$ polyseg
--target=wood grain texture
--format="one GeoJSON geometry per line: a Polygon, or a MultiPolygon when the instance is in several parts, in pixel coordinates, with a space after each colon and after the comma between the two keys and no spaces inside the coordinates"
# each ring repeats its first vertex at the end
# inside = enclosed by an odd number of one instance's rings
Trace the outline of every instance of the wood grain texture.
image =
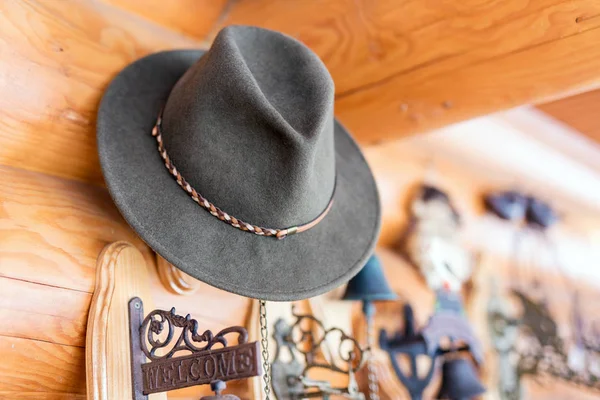
{"type": "MultiPolygon", "coordinates": [[[[129,263],[137,255],[130,250],[131,256],[119,262],[118,257],[130,246],[125,242],[115,242],[105,247],[98,258],[96,272],[96,282],[88,317],[86,337],[86,392],[88,399],[103,400],[114,393],[123,395],[122,391],[132,392],[131,373],[130,365],[131,359],[126,345],[129,341],[127,335],[127,324],[119,324],[118,331],[113,330],[114,337],[109,337],[108,326],[110,320],[111,304],[116,284],[115,280],[116,268],[123,269],[127,267],[137,272],[142,272],[142,276],[139,277],[142,283],[147,282],[147,276],[143,262],[141,267],[136,263],[129,263]],[[112,367],[121,364],[126,364],[120,369],[129,369],[123,378],[109,386],[109,377],[113,372],[112,367]],[[108,353],[109,340],[117,340],[117,347],[120,341],[125,341],[124,354],[108,353]]],[[[125,313],[126,305],[115,302],[114,313],[125,313]]]]}
{"type": "Polygon", "coordinates": [[[251,300],[213,287],[205,283],[197,281],[193,284],[198,287],[194,293],[184,296],[167,291],[161,281],[154,267],[150,275],[153,299],[156,307],[168,310],[175,306],[178,313],[182,315],[189,314],[199,321],[200,327],[204,329],[219,329],[234,325],[243,325],[244,321],[247,316],[247,310],[250,305],[251,300]]]}
{"type": "Polygon", "coordinates": [[[336,103],[338,117],[362,138],[363,132],[378,132],[369,139],[383,140],[426,131],[463,120],[525,104],[540,102],[560,95],[571,90],[596,87],[599,83],[595,61],[599,55],[589,56],[598,49],[594,44],[600,40],[600,29],[594,29],[587,32],[539,45],[525,52],[516,52],[451,71],[441,71],[433,77],[423,79],[412,73],[404,75],[388,87],[396,93],[407,93],[413,100],[408,101],[408,106],[413,112],[405,112],[404,102],[398,102],[392,92],[379,92],[375,89],[361,91],[343,98],[336,103]],[[538,60],[539,64],[532,63],[532,59],[538,60]]]}
{"type": "Polygon", "coordinates": [[[222,15],[227,12],[229,0],[180,0],[167,3],[162,0],[101,0],[106,3],[143,17],[173,31],[179,32],[197,38],[204,38],[211,33],[212,29],[222,15]]]}
{"type": "MultiPolygon", "coordinates": [[[[96,283],[88,318],[86,341],[86,365],[87,399],[95,400],[127,399],[132,393],[130,345],[129,300],[138,296],[142,301],[146,313],[154,309],[150,289],[149,270],[142,255],[133,245],[126,242],[116,242],[107,246],[98,257],[96,283]]],[[[166,400],[166,393],[153,396],[153,400],[166,400]]]]}
{"type": "MultiPolygon", "coordinates": [[[[0,276],[89,293],[93,292],[96,258],[104,246],[112,241],[125,240],[135,244],[143,253],[150,266],[155,267],[155,256],[130,229],[120,216],[105,189],[36,173],[0,166],[0,276]]],[[[214,320],[234,324],[244,320],[247,300],[193,280],[192,284],[202,288],[191,299],[171,295],[163,289],[155,270],[150,279],[155,292],[156,304],[169,309],[173,306],[196,315],[217,306],[224,312],[213,316],[209,310],[205,314],[214,320]],[[198,304],[205,305],[199,310],[198,304]]]]}
{"type": "Polygon", "coordinates": [[[4,62],[0,69],[0,91],[4,94],[0,99],[0,164],[13,166],[60,176],[102,184],[95,142],[95,116],[102,93],[114,75],[131,62],[149,53],[166,49],[198,46],[198,42],[113,7],[97,1],[27,1],[5,0],[0,15],[0,54],[4,62]]]}
{"type": "Polygon", "coordinates": [[[201,286],[199,281],[180,270],[158,255],[157,256],[157,272],[160,279],[165,288],[172,293],[182,295],[189,295],[195,293],[199,288],[201,286]]]}
{"type": "Polygon", "coordinates": [[[0,277],[0,318],[3,322],[0,326],[0,335],[37,340],[71,346],[83,347],[87,313],[91,296],[87,293],[0,277]]]}
{"type": "Polygon", "coordinates": [[[434,2],[358,1],[340,0],[323,3],[297,0],[291,8],[288,3],[266,0],[243,0],[236,3],[222,24],[247,23],[283,31],[301,40],[318,53],[331,72],[336,84],[336,113],[343,123],[364,143],[394,138],[425,131],[457,121],[562,94],[600,83],[597,63],[600,19],[590,17],[600,14],[600,3],[584,0],[566,2],[559,0],[500,0],[438,1],[434,2]]]}
{"type": "Polygon", "coordinates": [[[85,352],[83,348],[55,344],[32,340],[0,336],[0,354],[2,354],[2,361],[0,365],[0,392],[41,392],[79,394],[85,394],[85,352]]]}
{"type": "Polygon", "coordinates": [[[547,103],[538,105],[538,109],[568,125],[582,133],[600,145],[600,122],[598,118],[598,106],[600,103],[600,90],[594,90],[547,103]]]}
{"type": "Polygon", "coordinates": [[[85,400],[87,395],[79,394],[60,393],[38,392],[30,392],[20,391],[16,392],[12,391],[11,392],[5,391],[0,393],[0,400],[85,400]]]}
{"type": "Polygon", "coordinates": [[[0,311],[0,320],[5,321],[0,328],[0,335],[5,336],[36,340],[47,342],[79,347],[83,348],[86,325],[79,319],[75,320],[68,318],[31,312],[26,313],[17,310],[1,308],[0,311]]]}
{"type": "MultiPolygon", "coordinates": [[[[63,354],[73,354],[79,357],[84,343],[85,324],[96,272],[95,261],[103,246],[112,240],[125,239],[137,244],[150,268],[150,282],[158,307],[169,309],[174,306],[183,314],[190,313],[196,318],[203,329],[218,329],[243,323],[249,300],[198,283],[201,290],[187,297],[170,294],[164,288],[155,269],[155,257],[119,216],[105,189],[85,184],[8,167],[0,167],[0,316],[7,322],[0,325],[0,336],[19,339],[31,339],[31,343],[60,344],[63,354]]],[[[64,366],[65,359],[50,358],[42,360],[44,368],[61,371],[54,385],[38,386],[35,391],[77,393],[70,382],[81,378],[84,374],[73,366],[64,366]]],[[[34,368],[29,370],[23,369],[19,378],[0,369],[0,381],[21,386],[44,371],[34,368]]],[[[14,349],[16,353],[7,363],[22,362],[31,356],[29,346],[14,349]]],[[[182,397],[208,392],[203,389],[183,391],[182,397]]],[[[84,363],[74,360],[75,365],[83,367],[84,363]]]]}
{"type": "Polygon", "coordinates": [[[0,276],[92,293],[93,289],[96,258],[106,244],[119,240],[127,240],[139,246],[152,264],[154,256],[122,219],[105,189],[8,167],[0,166],[0,276]]]}

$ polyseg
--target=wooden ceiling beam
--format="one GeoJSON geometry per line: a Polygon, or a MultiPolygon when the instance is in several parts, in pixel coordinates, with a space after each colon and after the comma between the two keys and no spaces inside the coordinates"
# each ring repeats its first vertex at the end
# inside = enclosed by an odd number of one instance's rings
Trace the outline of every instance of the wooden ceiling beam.
{"type": "Polygon", "coordinates": [[[336,114],[363,145],[417,134],[480,115],[600,86],[600,16],[600,2],[590,0],[466,0],[459,2],[447,0],[313,1],[242,0],[231,2],[198,0],[207,7],[199,9],[185,7],[190,1],[161,3],[151,0],[142,7],[134,0],[105,0],[97,2],[45,2],[28,0],[6,2],[0,15],[0,52],[9,62],[3,63],[0,74],[0,164],[26,169],[102,185],[95,141],[95,115],[100,97],[111,78],[128,63],[149,53],[171,48],[204,47],[218,29],[227,24],[244,23],[280,30],[298,38],[316,51],[328,66],[336,83],[336,114]],[[190,22],[190,14],[197,20],[196,26],[190,22]]]}
{"type": "Polygon", "coordinates": [[[218,22],[228,10],[229,0],[181,0],[165,2],[164,0],[100,0],[103,2],[121,9],[125,11],[139,16],[171,30],[182,33],[195,38],[204,38],[210,35],[218,22]]]}
{"type": "Polygon", "coordinates": [[[401,1],[392,0],[372,1],[337,0],[325,2],[295,1],[293,7],[287,2],[272,0],[241,0],[233,4],[221,22],[222,26],[233,23],[256,25],[285,32],[301,40],[319,54],[331,72],[336,83],[336,114],[353,132],[361,143],[372,143],[427,131],[455,122],[524,104],[534,103],[566,93],[600,85],[600,2],[588,0],[532,0],[401,1]]]}
{"type": "Polygon", "coordinates": [[[600,90],[595,90],[543,104],[537,106],[538,109],[554,118],[555,118],[568,125],[597,143],[600,144],[600,121],[598,113],[598,108],[600,105],[600,90]]]}

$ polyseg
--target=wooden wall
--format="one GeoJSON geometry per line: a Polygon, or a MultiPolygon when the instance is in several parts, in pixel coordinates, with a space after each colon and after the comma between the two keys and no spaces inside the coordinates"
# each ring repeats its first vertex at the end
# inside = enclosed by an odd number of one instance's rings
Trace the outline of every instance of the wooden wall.
{"type": "Polygon", "coordinates": [[[561,99],[539,105],[538,108],[542,111],[554,117],[584,134],[593,141],[600,145],[600,126],[598,123],[597,109],[600,102],[600,90],[594,90],[561,99]]]}
{"type": "MultiPolygon", "coordinates": [[[[154,255],[132,232],[118,214],[104,188],[11,167],[0,167],[0,314],[3,322],[0,326],[0,352],[4,357],[0,367],[0,399],[30,398],[35,392],[35,398],[62,398],[63,393],[84,395],[85,391],[84,345],[87,314],[94,284],[96,258],[105,245],[116,240],[127,240],[138,245],[150,265],[155,265],[154,255]]],[[[166,310],[175,305],[182,314],[191,313],[198,318],[200,323],[216,329],[245,322],[249,301],[204,285],[195,295],[185,297],[168,294],[154,272],[155,303],[166,310]],[[212,312],[218,307],[220,313],[212,312]]]]}
{"type": "Polygon", "coordinates": [[[148,53],[165,49],[205,46],[221,25],[232,23],[246,23],[282,30],[307,43],[324,59],[336,82],[336,113],[364,144],[421,132],[463,119],[584,89],[598,84],[597,46],[600,5],[594,1],[529,0],[407,1],[382,0],[377,2],[340,0],[319,3],[309,0],[296,0],[291,8],[289,2],[274,0],[214,1],[207,0],[170,2],[167,8],[162,1],[116,0],[67,0],[63,1],[3,0],[0,18],[0,51],[2,56],[1,97],[0,163],[95,184],[101,184],[92,134],[96,108],[103,89],[114,75],[128,63],[148,53]]]}
{"type": "MultiPolygon", "coordinates": [[[[113,241],[126,240],[136,244],[150,265],[155,265],[154,255],[128,227],[114,206],[103,184],[95,144],[95,113],[102,92],[112,76],[131,61],[150,52],[176,47],[198,47],[199,42],[100,2],[58,1],[2,1],[0,5],[0,143],[0,317],[0,354],[4,355],[0,368],[0,399],[60,399],[85,397],[85,330],[89,305],[94,285],[96,259],[103,247],[113,241]]],[[[192,313],[204,324],[215,329],[244,322],[250,301],[206,286],[195,295],[185,298],[168,294],[154,273],[155,304],[168,309],[174,305],[183,314],[192,313]],[[210,312],[218,306],[221,313],[210,312]]],[[[182,392],[181,396],[190,396],[190,390],[182,392]]]]}
{"type": "MultiPolygon", "coordinates": [[[[337,85],[337,114],[364,145],[403,136],[469,117],[597,84],[599,25],[600,6],[596,1],[522,0],[482,1],[332,1],[315,6],[313,1],[297,1],[292,9],[286,1],[246,0],[239,1],[183,0],[178,2],[122,0],[55,1],[5,0],[0,2],[0,214],[0,351],[0,399],[53,399],[85,398],[84,342],[86,318],[94,283],[95,261],[102,248],[112,241],[125,240],[135,243],[151,266],[155,266],[154,254],[131,232],[112,204],[102,180],[95,145],[95,114],[102,92],[112,77],[128,63],[146,54],[164,49],[206,46],[220,26],[231,23],[249,23],[287,31],[315,49],[331,69],[337,85]]],[[[248,300],[205,286],[188,298],[167,294],[154,274],[155,305],[193,314],[211,328],[243,323],[248,311],[248,300]]],[[[423,160],[409,157],[413,148],[391,145],[386,156],[393,164],[380,164],[381,144],[366,151],[376,170],[384,196],[387,220],[382,243],[389,243],[403,221],[399,206],[407,180],[394,180],[401,175],[419,178],[423,160]]],[[[198,396],[198,392],[184,390],[180,397],[198,396]]]]}

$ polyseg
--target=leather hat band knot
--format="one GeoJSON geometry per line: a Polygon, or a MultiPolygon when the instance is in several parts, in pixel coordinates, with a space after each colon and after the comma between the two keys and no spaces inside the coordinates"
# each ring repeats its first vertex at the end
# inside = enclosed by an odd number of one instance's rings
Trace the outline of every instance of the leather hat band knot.
{"type": "Polygon", "coordinates": [[[288,236],[309,230],[315,226],[324,219],[332,207],[334,199],[335,189],[335,185],[332,195],[331,200],[321,214],[311,221],[301,225],[282,229],[276,228],[268,228],[262,227],[245,222],[228,214],[217,207],[196,191],[184,178],[173,164],[168,155],[163,143],[161,127],[162,119],[162,109],[156,123],[152,130],[152,134],[156,139],[160,155],[167,169],[176,180],[179,186],[190,195],[193,200],[211,214],[226,223],[238,229],[261,236],[268,236],[283,239],[288,236]]]}

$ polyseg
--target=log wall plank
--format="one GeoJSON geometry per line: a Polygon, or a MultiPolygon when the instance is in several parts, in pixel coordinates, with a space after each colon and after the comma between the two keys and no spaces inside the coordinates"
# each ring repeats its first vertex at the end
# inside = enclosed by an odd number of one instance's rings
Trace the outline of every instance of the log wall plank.
{"type": "MultiPolygon", "coordinates": [[[[0,320],[5,321],[0,328],[0,335],[4,336],[35,340],[78,347],[84,347],[85,343],[85,330],[86,332],[85,313],[79,321],[53,315],[46,315],[35,312],[29,312],[25,313],[21,311],[10,309],[0,308],[0,320]]],[[[60,312],[63,307],[58,307],[60,312]]]]}
{"type": "Polygon", "coordinates": [[[94,283],[96,259],[105,244],[118,240],[127,240],[137,244],[153,271],[151,277],[157,306],[168,310],[174,306],[183,314],[189,313],[198,318],[204,328],[241,324],[245,317],[247,300],[203,284],[193,296],[172,296],[164,289],[155,270],[154,256],[122,219],[112,203],[105,189],[84,184],[7,167],[0,167],[0,273],[1,279],[0,313],[14,322],[0,329],[0,334],[82,346],[86,315],[94,283]],[[15,319],[24,308],[30,313],[19,319],[15,319]],[[64,301],[61,296],[71,300],[71,303],[64,301]],[[214,314],[213,309],[220,309],[220,313],[214,314]]]}
{"type": "Polygon", "coordinates": [[[8,0],[3,2],[0,17],[0,56],[3,61],[0,65],[0,120],[0,164],[9,165],[90,182],[102,184],[95,142],[95,117],[98,104],[104,89],[117,72],[131,62],[149,53],[166,49],[185,47],[199,47],[197,42],[103,3],[92,1],[22,1],[8,0]]]}
{"type": "Polygon", "coordinates": [[[127,226],[112,203],[106,189],[8,167],[0,167],[0,276],[8,277],[91,293],[93,289],[96,258],[106,244],[119,240],[127,240],[137,245],[152,263],[153,257],[148,249],[127,226]]]}
{"type": "MultiPolygon", "coordinates": [[[[0,354],[10,351],[0,367],[0,400],[3,396],[2,391],[14,391],[19,389],[28,391],[81,393],[78,385],[73,383],[85,376],[84,361],[79,359],[84,349],[87,319],[91,296],[87,293],[6,278],[0,278],[0,318],[3,322],[0,326],[0,354]]],[[[246,299],[223,292],[219,299],[219,293],[204,292],[190,296],[163,296],[158,298],[164,303],[159,308],[168,309],[172,306],[186,305],[177,312],[184,315],[189,311],[198,322],[200,331],[209,329],[215,332],[232,325],[243,325],[244,316],[238,316],[246,313],[248,303],[246,299]],[[220,316],[213,313],[219,306],[220,316]]],[[[179,394],[184,397],[192,393],[208,393],[206,389],[199,389],[183,391],[179,394]]],[[[159,292],[163,287],[157,288],[153,292],[159,292]]]]}
{"type": "Polygon", "coordinates": [[[260,26],[288,33],[302,41],[320,55],[334,77],[337,94],[341,96],[369,87],[375,87],[411,70],[429,71],[434,75],[439,67],[457,68],[519,50],[595,27],[600,23],[577,24],[576,18],[589,13],[600,13],[600,6],[585,0],[577,0],[566,3],[560,0],[512,1],[485,0],[443,1],[432,4],[421,1],[370,1],[332,0],[325,4],[307,0],[295,2],[294,7],[285,2],[269,0],[241,0],[236,3],[221,24],[242,23],[260,26]]]}
{"type": "Polygon", "coordinates": [[[7,391],[0,391],[0,400],[86,400],[87,396],[83,394],[57,393],[43,392],[7,391]]]}
{"type": "Polygon", "coordinates": [[[0,326],[0,335],[26,339],[30,339],[71,346],[84,347],[87,316],[91,295],[87,293],[70,290],[6,278],[0,278],[0,318],[3,322],[0,326]]]}
{"type": "MultiPolygon", "coordinates": [[[[126,240],[136,244],[145,255],[146,260],[154,269],[155,259],[153,254],[130,229],[120,216],[105,189],[36,173],[0,166],[0,276],[89,293],[93,291],[96,258],[106,244],[118,240],[126,240]]],[[[175,306],[185,313],[189,312],[193,315],[205,315],[224,322],[240,323],[244,319],[247,300],[203,284],[193,296],[171,296],[163,287],[154,270],[152,284],[156,289],[157,305],[168,308],[175,306]],[[215,315],[210,311],[211,307],[218,307],[224,312],[215,315]]]]}
{"type": "Polygon", "coordinates": [[[3,358],[0,364],[0,392],[39,392],[85,394],[85,352],[83,348],[55,344],[32,340],[0,336],[0,352],[3,358]]]}

